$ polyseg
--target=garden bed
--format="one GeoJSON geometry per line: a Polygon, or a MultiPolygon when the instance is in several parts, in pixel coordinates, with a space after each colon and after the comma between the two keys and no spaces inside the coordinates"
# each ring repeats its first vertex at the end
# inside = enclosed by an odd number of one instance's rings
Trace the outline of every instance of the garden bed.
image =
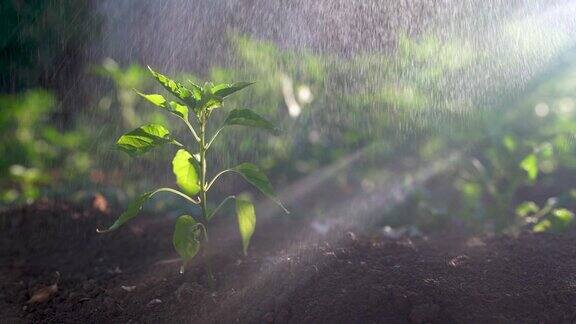
{"type": "Polygon", "coordinates": [[[517,238],[502,236],[490,238],[450,234],[436,236],[390,239],[378,234],[364,235],[335,230],[327,236],[314,236],[307,220],[275,219],[259,222],[247,257],[243,256],[233,222],[217,222],[212,236],[216,242],[211,253],[216,280],[214,291],[207,287],[202,264],[193,264],[183,276],[178,273],[179,266],[171,244],[173,221],[142,217],[114,234],[98,235],[95,227],[112,223],[113,215],[63,204],[44,202],[4,212],[0,216],[0,322],[108,322],[113,323],[156,322],[296,322],[401,322],[571,322],[576,319],[576,232],[561,234],[522,234],[517,238]],[[57,292],[41,303],[26,303],[38,290],[55,282],[56,272],[60,274],[57,292]]]}

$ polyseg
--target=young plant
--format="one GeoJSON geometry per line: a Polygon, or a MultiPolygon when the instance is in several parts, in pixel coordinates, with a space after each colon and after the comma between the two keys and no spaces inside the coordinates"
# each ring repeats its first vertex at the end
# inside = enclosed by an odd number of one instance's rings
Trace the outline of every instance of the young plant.
{"type": "Polygon", "coordinates": [[[174,138],[168,129],[159,124],[148,124],[137,128],[121,136],[117,142],[118,147],[132,156],[139,156],[158,146],[169,144],[179,147],[172,161],[172,168],[177,184],[182,191],[170,188],[160,188],[143,194],[130,203],[126,211],[106,230],[98,232],[107,232],[115,230],[136,216],[145,202],[157,193],[165,192],[177,195],[191,203],[201,207],[201,215],[182,215],[177,218],[173,236],[173,246],[183,261],[181,273],[189,261],[203,248],[209,283],[214,280],[206,253],[208,241],[208,224],[225,203],[235,199],[238,225],[245,255],[255,227],[256,219],[253,205],[248,198],[232,196],[225,197],[213,211],[208,210],[208,193],[219,177],[227,173],[237,173],[288,212],[276,197],[267,176],[253,163],[243,163],[232,168],[218,172],[210,181],[208,177],[208,167],[207,156],[213,143],[224,128],[236,125],[254,127],[277,133],[275,126],[256,113],[248,109],[234,109],[229,112],[222,125],[214,131],[210,138],[208,134],[208,127],[212,114],[223,105],[224,99],[252,84],[245,82],[214,85],[208,82],[202,87],[189,81],[186,86],[148,68],[152,75],[166,90],[176,97],[176,101],[169,101],[159,94],[149,94],[137,93],[154,105],[172,114],[185,123],[196,147],[188,148],[174,138]],[[189,120],[190,114],[195,125],[189,120]]]}

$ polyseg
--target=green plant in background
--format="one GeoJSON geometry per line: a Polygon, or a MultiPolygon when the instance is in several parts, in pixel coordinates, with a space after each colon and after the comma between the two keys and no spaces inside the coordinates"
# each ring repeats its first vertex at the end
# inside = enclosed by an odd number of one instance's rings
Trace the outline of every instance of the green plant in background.
{"type": "MultiPolygon", "coordinates": [[[[464,129],[446,127],[448,133],[441,130],[429,137],[428,143],[440,143],[431,151],[438,152],[443,147],[460,147],[461,159],[456,167],[438,175],[420,191],[426,194],[415,193],[411,198],[423,204],[445,212],[436,214],[414,208],[417,204],[410,200],[400,208],[413,208],[412,219],[403,218],[399,225],[403,222],[424,224],[428,229],[441,227],[448,219],[453,224],[477,231],[509,231],[515,233],[525,227],[535,231],[557,231],[565,229],[574,224],[570,211],[574,211],[575,197],[569,193],[573,186],[573,176],[576,166],[574,134],[576,130],[576,67],[574,63],[575,51],[569,51],[556,67],[532,82],[521,96],[510,98],[498,106],[468,118],[464,129]],[[538,209],[521,217],[516,208],[526,208],[525,201],[529,202],[538,209]],[[560,208],[545,208],[548,197],[557,197],[560,208]]],[[[419,147],[421,159],[429,159],[429,150],[425,142],[419,147]]]]}
{"type": "MultiPolygon", "coordinates": [[[[363,168],[350,168],[326,180],[334,190],[348,191],[373,173],[379,173],[400,157],[422,162],[433,161],[454,148],[461,149],[462,163],[439,176],[443,190],[422,188],[413,198],[419,202],[412,218],[399,215],[398,226],[413,222],[424,228],[440,227],[447,221],[457,220],[476,230],[496,229],[507,230],[525,225],[524,220],[515,216],[515,206],[527,200],[543,206],[547,197],[558,197],[563,207],[574,208],[563,198],[573,182],[565,176],[576,169],[576,146],[572,136],[576,131],[576,82],[573,55],[568,55],[558,71],[552,71],[533,83],[524,95],[512,98],[491,110],[487,109],[477,114],[462,114],[441,87],[482,57],[481,53],[470,54],[462,44],[428,37],[400,37],[397,50],[388,54],[368,54],[345,58],[297,50],[281,49],[272,43],[238,35],[230,40],[235,58],[232,65],[209,67],[207,78],[217,81],[253,78],[261,81],[248,92],[240,92],[226,100],[227,105],[249,108],[271,118],[284,130],[282,136],[269,136],[265,133],[244,134],[241,128],[227,130],[227,141],[214,141],[210,146],[211,170],[225,168],[227,164],[249,160],[275,175],[275,181],[283,184],[305,177],[340,161],[365,147],[373,145],[384,149],[365,155],[363,168]]],[[[156,98],[134,92],[133,87],[145,93],[159,93],[160,84],[150,82],[146,68],[137,65],[121,66],[108,58],[96,71],[110,81],[106,86],[96,88],[93,95],[103,94],[96,108],[85,114],[76,112],[66,124],[61,123],[61,104],[51,97],[40,96],[36,91],[0,97],[0,105],[5,112],[0,117],[0,133],[5,140],[0,142],[0,204],[31,202],[43,196],[83,197],[87,189],[104,193],[108,199],[123,202],[125,198],[142,192],[164,177],[159,173],[144,178],[137,175],[150,168],[161,168],[172,160],[168,145],[142,157],[136,165],[124,153],[111,154],[108,144],[118,127],[132,129],[146,121],[155,125],[165,125],[168,118],[161,109],[144,111],[140,105],[156,98]]],[[[156,210],[166,208],[180,216],[178,208],[189,208],[185,201],[172,196],[155,203],[156,210]]],[[[170,135],[177,138],[189,130],[189,122],[199,124],[192,114],[194,107],[180,99],[175,102],[187,107],[194,120],[170,126],[170,135]]],[[[222,185],[212,187],[210,197],[225,197],[226,178],[222,185]]],[[[225,124],[227,114],[211,114],[210,122],[215,125],[225,124]]],[[[198,80],[198,76],[182,74],[176,78],[198,80]]],[[[320,204],[320,199],[311,199],[305,206],[320,204]]],[[[382,220],[390,224],[392,217],[386,213],[382,220]]],[[[176,109],[169,104],[158,102],[172,110],[176,109]]]]}
{"type": "Polygon", "coordinates": [[[94,66],[93,70],[95,74],[112,81],[113,87],[112,94],[103,96],[99,101],[98,108],[103,111],[104,119],[110,119],[110,114],[121,115],[122,126],[131,128],[141,124],[142,119],[151,118],[156,123],[163,123],[165,120],[160,112],[154,112],[146,114],[137,113],[140,96],[132,90],[136,88],[142,89],[143,88],[147,89],[148,81],[147,76],[148,76],[146,68],[136,64],[132,64],[125,68],[120,67],[117,62],[110,58],[106,58],[101,65],[94,66]]]}
{"type": "MultiPolygon", "coordinates": [[[[271,138],[261,134],[251,137],[237,135],[229,141],[217,143],[215,148],[224,159],[240,156],[259,156],[258,164],[273,172],[281,182],[291,182],[344,159],[365,147],[376,144],[390,153],[375,153],[372,159],[374,168],[352,168],[333,177],[335,187],[347,191],[345,183],[353,183],[365,177],[366,171],[382,168],[384,159],[414,154],[417,147],[427,140],[434,127],[434,121],[443,120],[441,116],[452,112],[424,108],[443,105],[450,101],[442,95],[438,85],[447,83],[445,78],[465,68],[474,59],[466,48],[456,43],[448,44],[432,37],[413,39],[402,37],[403,46],[397,52],[388,54],[376,53],[345,58],[303,50],[283,49],[272,42],[259,40],[241,35],[233,35],[231,42],[235,57],[235,64],[224,67],[214,66],[210,71],[210,79],[223,80],[254,78],[260,81],[249,95],[239,95],[234,98],[235,103],[252,108],[273,117],[283,130],[283,136],[271,138]],[[229,157],[230,148],[234,148],[235,156],[229,157]],[[434,112],[433,118],[427,118],[426,112],[434,112]],[[415,60],[420,63],[415,66],[407,63],[415,60]],[[401,67],[410,67],[409,72],[401,67]]],[[[443,155],[435,149],[433,158],[443,155]]],[[[441,128],[448,129],[446,123],[442,123],[441,128]]]]}
{"type": "Polygon", "coordinates": [[[484,224],[488,222],[498,231],[508,229],[517,220],[513,217],[514,201],[519,188],[532,185],[537,179],[539,171],[538,164],[539,148],[533,148],[533,143],[519,139],[510,134],[502,134],[495,130],[485,141],[478,146],[459,171],[454,183],[461,196],[459,213],[464,214],[471,220],[479,221],[484,224]]]}
{"type": "MultiPolygon", "coordinates": [[[[125,212],[104,232],[115,230],[136,216],[145,202],[157,193],[166,192],[174,194],[201,208],[201,215],[196,216],[184,215],[177,218],[173,236],[173,246],[183,260],[182,273],[186,265],[201,249],[200,241],[204,242],[202,247],[205,258],[208,240],[208,224],[226,202],[233,199],[236,201],[236,214],[244,252],[245,254],[255,228],[256,218],[253,203],[245,196],[238,197],[233,195],[227,197],[213,210],[208,210],[208,193],[220,176],[230,172],[237,173],[274,201],[287,212],[275,195],[267,176],[253,163],[242,163],[232,168],[221,171],[209,180],[207,155],[213,143],[224,128],[236,125],[254,127],[277,133],[276,127],[258,114],[248,109],[234,109],[229,112],[222,125],[209,137],[208,130],[210,119],[216,110],[222,107],[224,99],[252,84],[245,82],[214,85],[208,82],[202,87],[190,81],[185,85],[156,72],[149,68],[154,78],[178,100],[169,101],[159,94],[149,94],[137,93],[156,106],[171,113],[185,123],[196,146],[190,149],[174,138],[168,129],[159,124],[148,124],[137,128],[121,136],[117,143],[118,147],[132,156],[139,156],[158,146],[169,144],[179,147],[172,161],[172,169],[181,191],[170,188],[160,188],[143,194],[130,204],[125,212]],[[189,115],[193,115],[194,126],[190,120],[189,115]]],[[[206,257],[207,274],[210,283],[214,280],[209,262],[206,257]]]]}
{"type": "Polygon", "coordinates": [[[516,211],[517,216],[524,220],[525,223],[529,225],[534,232],[553,231],[559,231],[566,230],[573,221],[574,217],[574,213],[567,209],[558,207],[558,199],[550,197],[542,207],[532,201],[526,201],[517,206],[516,211]]]}
{"type": "Polygon", "coordinates": [[[60,130],[52,125],[51,120],[57,103],[53,95],[47,91],[37,89],[14,95],[0,95],[0,106],[2,110],[0,117],[0,182],[0,205],[7,204],[30,203],[41,197],[41,189],[51,185],[55,187],[61,186],[62,182],[83,174],[89,169],[90,162],[87,152],[77,149],[83,145],[85,138],[81,131],[60,130]]]}

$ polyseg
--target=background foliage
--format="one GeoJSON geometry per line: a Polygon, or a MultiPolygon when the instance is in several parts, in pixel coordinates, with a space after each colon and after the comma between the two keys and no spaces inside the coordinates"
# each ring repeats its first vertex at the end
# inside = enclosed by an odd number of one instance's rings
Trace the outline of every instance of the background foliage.
{"type": "MultiPolygon", "coordinates": [[[[411,189],[405,202],[391,210],[377,211],[376,225],[411,226],[429,230],[455,225],[478,231],[531,229],[538,230],[563,230],[572,223],[574,203],[573,181],[576,162],[574,153],[576,69],[573,52],[566,53],[553,68],[532,81],[521,93],[496,99],[489,107],[473,101],[463,102],[444,86],[485,56],[456,40],[439,39],[431,35],[398,36],[394,50],[387,54],[369,53],[346,57],[278,47],[274,43],[230,33],[230,51],[235,58],[230,64],[209,66],[203,75],[177,71],[163,71],[183,80],[226,82],[233,80],[257,81],[253,88],[231,99],[230,107],[249,108],[271,119],[283,132],[277,137],[229,129],[229,141],[215,143],[212,164],[219,168],[250,160],[263,167],[278,187],[315,175],[363,151],[362,158],[328,178],[318,194],[303,200],[291,208],[295,216],[325,215],[333,199],[354,192],[371,193],[394,178],[397,166],[427,166],[451,153],[458,153],[457,162],[422,185],[411,189]]],[[[99,17],[90,14],[88,1],[1,1],[0,5],[1,45],[0,84],[0,201],[3,206],[33,202],[42,197],[58,197],[70,200],[83,200],[98,192],[114,202],[123,203],[153,183],[172,181],[164,167],[170,160],[163,151],[147,154],[134,163],[112,147],[123,129],[133,128],[144,121],[165,124],[166,116],[148,106],[133,88],[152,93],[159,89],[146,78],[145,68],[136,62],[128,65],[120,64],[110,58],[89,66],[81,63],[87,39],[98,34],[99,17]],[[89,96],[76,85],[78,78],[88,78],[99,85],[89,96]]],[[[243,186],[229,179],[220,196],[230,186],[243,186]]],[[[164,201],[153,207],[175,206],[172,201],[164,201]]]]}

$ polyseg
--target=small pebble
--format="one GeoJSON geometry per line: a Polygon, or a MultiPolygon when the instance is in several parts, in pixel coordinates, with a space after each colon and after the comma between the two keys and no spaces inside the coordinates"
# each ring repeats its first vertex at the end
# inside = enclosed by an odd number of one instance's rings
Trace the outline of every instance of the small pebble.
{"type": "Polygon", "coordinates": [[[121,288],[122,289],[125,291],[130,292],[134,291],[136,288],[136,286],[126,286],[122,285],[121,288]]]}
{"type": "Polygon", "coordinates": [[[162,303],[162,300],[155,298],[156,299],[152,299],[147,305],[149,307],[151,307],[162,303]]]}
{"type": "Polygon", "coordinates": [[[452,259],[448,262],[448,265],[453,268],[459,267],[464,265],[467,261],[469,258],[468,256],[464,255],[460,255],[452,259]]]}

